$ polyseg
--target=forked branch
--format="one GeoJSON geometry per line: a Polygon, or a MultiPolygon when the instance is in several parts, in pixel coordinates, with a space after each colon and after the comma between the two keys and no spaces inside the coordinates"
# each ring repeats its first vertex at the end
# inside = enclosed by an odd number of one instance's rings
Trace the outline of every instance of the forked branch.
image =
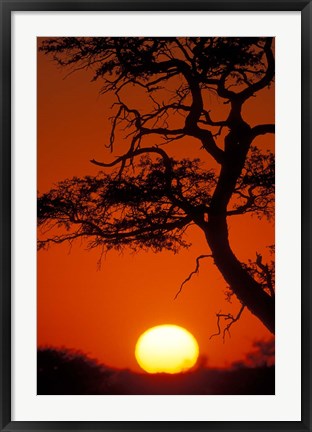
{"type": "Polygon", "coordinates": [[[235,316],[229,313],[227,314],[218,313],[216,314],[217,318],[217,322],[218,332],[212,335],[211,335],[209,339],[211,339],[216,336],[219,336],[221,333],[221,326],[220,321],[223,317],[224,321],[229,321],[223,330],[223,342],[225,342],[225,337],[228,332],[229,337],[230,335],[230,329],[234,323],[238,321],[240,318],[242,314],[245,307],[245,305],[242,305],[237,315],[235,316]]]}

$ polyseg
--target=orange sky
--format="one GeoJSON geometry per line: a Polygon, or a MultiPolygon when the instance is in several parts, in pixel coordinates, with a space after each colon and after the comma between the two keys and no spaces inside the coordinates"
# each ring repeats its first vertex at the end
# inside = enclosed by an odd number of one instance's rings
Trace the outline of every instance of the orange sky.
{"type": "MultiPolygon", "coordinates": [[[[271,335],[261,322],[245,310],[239,322],[231,328],[231,337],[223,343],[222,337],[209,338],[216,330],[216,312],[237,314],[240,304],[233,299],[232,304],[226,303],[224,293],[226,286],[221,275],[210,260],[201,261],[200,272],[186,285],[178,298],[173,299],[181,283],[194,268],[196,256],[210,252],[201,231],[194,228],[187,235],[193,246],[176,254],[165,252],[158,254],[142,252],[135,254],[125,251],[121,254],[113,251],[103,258],[100,271],[97,265],[101,250],[86,251],[78,240],[70,250],[68,244],[59,245],[38,253],[38,345],[73,348],[82,351],[106,365],[140,371],[134,356],[134,349],[137,338],[148,328],[159,324],[170,323],[183,326],[195,336],[199,344],[201,355],[210,367],[225,367],[237,360],[243,360],[246,354],[251,351],[253,340],[270,339],[271,335]]],[[[104,148],[108,140],[110,108],[114,101],[112,95],[99,96],[100,82],[90,83],[90,74],[84,71],[75,73],[64,79],[67,71],[57,67],[50,58],[40,53],[38,57],[38,189],[40,193],[46,192],[58,181],[74,176],[95,175],[99,170],[88,161],[93,158],[103,160],[111,157],[104,148]]],[[[235,254],[243,261],[254,259],[256,251],[268,257],[266,246],[274,243],[274,226],[265,221],[245,215],[229,219],[230,240],[235,254]]],[[[244,117],[251,125],[274,122],[274,87],[261,92],[245,104],[244,117]]],[[[181,156],[196,157],[200,144],[184,142],[177,153],[181,156]]],[[[267,135],[258,139],[257,143],[273,149],[274,137],[267,135]]],[[[224,105],[214,105],[212,113],[222,112],[224,105]]]]}

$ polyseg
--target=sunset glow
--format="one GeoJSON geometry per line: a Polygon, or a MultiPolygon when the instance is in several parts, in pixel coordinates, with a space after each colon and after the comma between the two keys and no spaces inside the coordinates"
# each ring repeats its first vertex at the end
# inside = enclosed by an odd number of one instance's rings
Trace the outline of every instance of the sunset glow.
{"type": "MultiPolygon", "coordinates": [[[[72,366],[73,353],[81,353],[111,371],[112,383],[119,371],[129,371],[137,378],[128,380],[121,374],[118,386],[90,373],[90,383],[99,383],[101,394],[154,394],[160,391],[159,382],[179,382],[202,370],[231,370],[238,365],[255,366],[274,363],[274,335],[246,305],[241,314],[242,303],[231,288],[228,279],[229,263],[222,265],[226,278],[216,264],[205,233],[211,200],[219,180],[223,161],[236,159],[223,157],[226,139],[232,129],[234,138],[236,129],[231,123],[231,101],[218,94],[218,85],[203,82],[206,78],[219,80],[222,72],[230,91],[239,92],[248,86],[245,80],[238,77],[238,86],[229,81],[229,64],[233,65],[233,79],[237,76],[236,68],[250,70],[249,63],[245,65],[245,51],[253,52],[254,39],[229,39],[189,38],[118,38],[79,38],[77,44],[71,45],[77,39],[37,37],[37,141],[38,241],[42,242],[37,257],[37,345],[44,350],[37,370],[42,370],[42,394],[51,394],[45,383],[54,384],[55,369],[60,372],[61,391],[71,391],[78,380],[85,391],[87,378],[75,378],[76,368],[71,366],[72,375],[62,375],[63,354],[72,366]],[[172,58],[191,64],[184,52],[183,45],[194,60],[194,74],[199,78],[203,107],[194,130],[201,129],[215,141],[214,147],[221,156],[216,159],[203,145],[200,139],[189,134],[189,110],[194,108],[189,84],[181,71],[169,68],[166,74],[151,73],[148,61],[162,62],[163,52],[172,52],[172,58]],[[159,340],[150,334],[156,325],[179,324],[192,333],[190,345],[175,347],[174,355],[168,361],[167,352],[174,345],[168,334],[159,340]],[[135,112],[142,117],[144,136],[138,146],[139,151],[119,177],[121,164],[105,167],[91,162],[112,163],[130,150],[133,137],[141,137],[135,112]],[[173,173],[169,176],[161,160],[164,151],[172,162],[173,173]],[[120,74],[122,89],[102,90],[120,74]],[[94,78],[97,68],[106,67],[106,55],[109,66],[117,69],[94,78]],[[122,65],[114,50],[122,43],[126,62],[122,65]],[[164,130],[184,132],[171,135],[147,133],[147,129],[164,130]],[[121,72],[132,65],[137,65],[138,76],[125,75],[121,72]],[[77,59],[67,66],[58,64],[54,57],[58,52],[63,60],[77,59]],[[149,57],[145,50],[155,43],[156,52],[149,57]],[[80,63],[76,50],[87,56],[80,63]],[[60,356],[60,365],[56,360],[51,346],[60,356]],[[142,44],[142,59],[135,54],[142,44]],[[157,371],[177,375],[160,376],[157,371]],[[228,62],[223,50],[218,54],[224,43],[228,62]],[[229,332],[225,330],[236,316],[229,332]],[[201,358],[196,364],[199,345],[201,358]],[[123,105],[131,111],[119,111],[123,105]],[[188,215],[188,205],[195,210],[188,215]],[[51,52],[44,50],[51,43],[51,52]],[[169,195],[166,184],[173,190],[169,195]],[[232,51],[226,46],[234,43],[232,51]],[[161,78],[160,85],[152,83],[161,78]]],[[[267,268],[274,269],[274,133],[263,133],[263,125],[273,126],[275,119],[275,84],[272,78],[269,84],[246,99],[241,108],[242,124],[255,132],[243,169],[227,207],[227,229],[222,236],[211,230],[219,259],[227,257],[221,240],[225,239],[244,270],[251,264],[251,274],[269,296],[273,296],[274,273],[267,279],[267,268]]],[[[267,61],[264,54],[258,75],[247,77],[251,84],[259,80],[267,61]]],[[[212,381],[207,378],[208,384],[201,381],[203,392],[221,391],[220,386],[210,387],[212,381]]],[[[199,391],[196,379],[192,388],[187,387],[186,394],[199,391]]],[[[226,384],[224,392],[233,392],[233,387],[226,384]]],[[[234,139],[233,152],[241,146],[234,139]]],[[[87,390],[93,395],[96,391],[92,384],[87,390]]],[[[274,39],[268,42],[274,55],[274,39]]],[[[266,42],[260,38],[256,50],[266,42]]],[[[258,390],[251,385],[246,392],[258,390]]],[[[237,290],[246,285],[238,283],[237,290]]],[[[274,378],[267,380],[273,386],[274,378]]]]}
{"type": "Polygon", "coordinates": [[[183,328],[175,325],[161,325],[149,329],[140,336],[136,345],[135,354],[137,360],[142,369],[149,373],[168,373],[173,374],[188,370],[195,365],[199,354],[199,350],[197,342],[193,335],[183,328]]]}

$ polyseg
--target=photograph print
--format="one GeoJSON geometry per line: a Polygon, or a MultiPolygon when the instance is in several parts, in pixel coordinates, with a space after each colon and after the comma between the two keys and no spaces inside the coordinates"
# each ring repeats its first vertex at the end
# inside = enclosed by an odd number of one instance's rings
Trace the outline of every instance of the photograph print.
{"type": "Polygon", "coordinates": [[[275,395],[275,232],[274,228],[275,186],[275,45],[273,37],[53,37],[37,38],[37,222],[38,226],[37,285],[37,395],[275,395]]]}

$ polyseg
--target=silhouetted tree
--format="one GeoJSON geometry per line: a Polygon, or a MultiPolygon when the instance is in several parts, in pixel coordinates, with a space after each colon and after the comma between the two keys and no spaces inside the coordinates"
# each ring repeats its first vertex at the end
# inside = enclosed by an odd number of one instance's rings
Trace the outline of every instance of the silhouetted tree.
{"type": "Polygon", "coordinates": [[[127,246],[134,249],[147,248],[157,251],[165,249],[175,252],[186,245],[184,233],[193,224],[203,232],[215,264],[230,288],[242,304],[258,317],[269,330],[274,334],[275,300],[271,267],[263,263],[260,254],[254,263],[244,264],[237,259],[229,243],[227,217],[249,213],[268,218],[274,214],[274,159],[273,154],[256,146],[254,142],[259,135],[274,133],[274,124],[261,124],[251,127],[242,116],[243,104],[271,84],[274,78],[273,38],[239,38],[203,37],[169,38],[129,37],[124,38],[55,38],[44,41],[40,49],[46,54],[52,55],[57,62],[74,70],[91,68],[94,72],[94,80],[103,80],[102,93],[114,92],[117,101],[113,106],[112,126],[108,149],[122,155],[109,162],[91,160],[93,164],[103,168],[116,167],[94,177],[76,178],[60,182],[56,188],[38,198],[38,222],[40,227],[48,228],[58,226],[60,231],[40,238],[39,247],[87,237],[89,247],[120,248],[127,246]],[[200,143],[202,159],[176,159],[169,154],[181,140],[188,143],[191,154],[194,143],[200,143]],[[223,119],[213,119],[209,108],[217,99],[227,103],[223,119]],[[128,91],[137,94],[136,101],[129,102],[128,91]]]}
{"type": "Polygon", "coordinates": [[[113,377],[115,371],[107,367],[88,357],[83,353],[66,349],[58,349],[47,347],[40,347],[37,352],[37,394],[104,394],[109,393],[113,394],[108,381],[113,377]]]}

